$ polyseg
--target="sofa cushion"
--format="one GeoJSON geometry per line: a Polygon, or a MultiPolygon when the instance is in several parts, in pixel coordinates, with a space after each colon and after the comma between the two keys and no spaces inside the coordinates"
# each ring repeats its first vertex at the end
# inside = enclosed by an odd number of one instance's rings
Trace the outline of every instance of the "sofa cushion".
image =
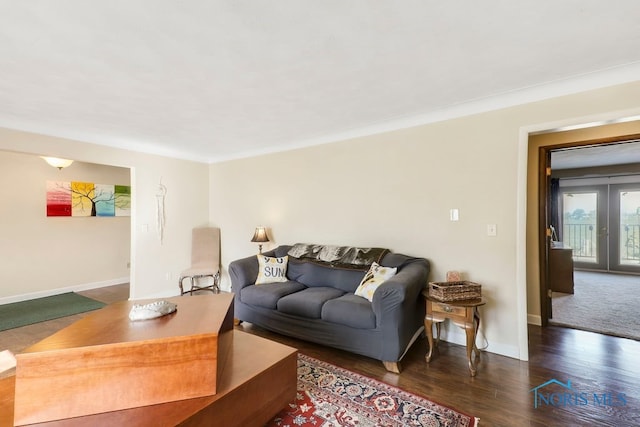
{"type": "Polygon", "coordinates": [[[349,292],[353,293],[364,276],[366,272],[364,271],[334,267],[323,265],[308,261],[301,261],[294,258],[289,258],[288,269],[287,274],[290,280],[295,280],[309,287],[330,287],[337,288],[345,292],[349,292]]]}
{"type": "Polygon", "coordinates": [[[357,296],[364,297],[369,301],[373,301],[373,296],[378,287],[396,274],[398,268],[392,267],[384,267],[374,262],[371,266],[369,270],[365,275],[358,287],[354,293],[357,296]]]}
{"type": "Polygon", "coordinates": [[[322,308],[321,318],[325,321],[343,325],[359,329],[374,329],[376,326],[376,318],[370,302],[363,298],[350,293],[348,293],[340,297],[330,300],[325,303],[322,308]]]}
{"type": "Polygon", "coordinates": [[[285,296],[279,299],[277,303],[277,308],[280,312],[302,317],[320,319],[323,305],[328,301],[343,295],[344,291],[330,287],[311,287],[285,296]]]}
{"type": "Polygon", "coordinates": [[[306,288],[305,286],[297,282],[291,281],[276,283],[269,283],[257,285],[250,285],[241,289],[240,294],[240,300],[246,304],[272,309],[276,309],[278,300],[284,296],[300,291],[306,288]]]}
{"type": "Polygon", "coordinates": [[[280,257],[272,257],[261,255],[257,255],[258,263],[258,274],[255,283],[256,285],[265,283],[284,282],[288,280],[286,275],[288,260],[288,256],[280,257]]]}

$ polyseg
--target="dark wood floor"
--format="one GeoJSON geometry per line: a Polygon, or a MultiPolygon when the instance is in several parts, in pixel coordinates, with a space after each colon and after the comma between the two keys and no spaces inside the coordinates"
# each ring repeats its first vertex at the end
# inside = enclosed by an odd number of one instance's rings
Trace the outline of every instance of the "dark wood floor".
{"type": "MultiPolygon", "coordinates": [[[[296,347],[303,353],[396,386],[479,418],[482,426],[640,426],[640,342],[558,327],[529,327],[530,362],[525,362],[483,351],[477,377],[469,377],[463,346],[441,342],[430,365],[423,360],[427,349],[426,339],[421,339],[410,349],[402,363],[403,372],[399,375],[387,372],[379,361],[318,345],[281,336],[249,324],[241,324],[238,329],[296,347]],[[556,384],[539,389],[540,394],[546,398],[552,392],[552,405],[540,400],[539,408],[534,408],[534,388],[553,379],[566,384],[570,381],[571,391],[556,384]],[[598,396],[598,401],[594,401],[594,394],[598,396]]],[[[9,335],[4,332],[0,333],[0,349],[13,347],[12,339],[23,334],[22,342],[33,340],[36,334],[51,334],[51,327],[33,325],[31,329],[9,335]]],[[[105,302],[113,302],[114,298],[127,298],[128,291],[104,287],[104,297],[98,289],[87,295],[105,302]]]]}
{"type": "Polygon", "coordinates": [[[640,426],[640,342],[558,327],[543,328],[534,326],[529,327],[530,361],[526,362],[490,353],[483,353],[476,377],[470,377],[467,369],[465,347],[441,342],[431,364],[426,364],[424,358],[428,346],[425,339],[418,341],[407,354],[402,364],[402,372],[398,375],[387,372],[380,362],[345,352],[280,336],[248,324],[238,327],[246,331],[296,347],[303,353],[383,381],[479,418],[482,426],[640,426]],[[552,379],[565,383],[570,380],[572,391],[555,385],[540,389],[541,393],[568,393],[573,398],[574,393],[589,399],[586,405],[561,405],[558,395],[554,396],[556,405],[545,405],[542,401],[538,408],[534,408],[534,393],[530,390],[552,379]],[[594,392],[603,402],[602,394],[611,394],[610,405],[594,404],[594,392]],[[626,406],[612,406],[623,403],[617,394],[623,392],[626,406]]]}

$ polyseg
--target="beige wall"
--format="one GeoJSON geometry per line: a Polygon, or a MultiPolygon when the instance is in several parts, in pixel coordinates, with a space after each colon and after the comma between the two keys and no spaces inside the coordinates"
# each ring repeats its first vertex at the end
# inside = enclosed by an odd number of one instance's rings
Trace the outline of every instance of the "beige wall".
{"type": "MultiPolygon", "coordinates": [[[[491,352],[527,359],[526,259],[536,254],[526,243],[526,217],[527,129],[548,129],[565,121],[583,123],[593,116],[616,111],[638,109],[640,96],[640,83],[633,83],[407,129],[325,145],[210,165],[211,221],[222,228],[223,264],[258,252],[250,241],[255,226],[264,225],[271,228],[274,241],[270,246],[303,242],[387,247],[397,252],[428,258],[432,264],[431,280],[443,280],[447,270],[461,270],[465,278],[482,284],[489,303],[483,308],[483,333],[491,352]],[[460,221],[451,223],[448,212],[452,207],[460,210],[460,221]],[[487,237],[487,224],[497,224],[497,237],[487,237]]],[[[461,331],[450,327],[444,338],[463,343],[461,331]]]]}
{"type": "Polygon", "coordinates": [[[595,140],[626,135],[640,134],[640,120],[628,122],[595,126],[582,129],[550,132],[531,136],[529,140],[528,156],[527,189],[529,195],[527,203],[527,240],[528,244],[527,271],[527,307],[529,323],[540,325],[541,321],[540,301],[539,240],[538,234],[539,230],[539,199],[538,195],[539,189],[538,181],[539,151],[540,147],[595,140]]]}
{"type": "MultiPolygon", "coordinates": [[[[131,234],[131,295],[133,299],[171,296],[178,293],[177,279],[180,271],[189,265],[191,238],[191,228],[208,224],[208,182],[209,168],[206,164],[138,153],[126,150],[109,148],[88,143],[0,128],[0,150],[41,155],[48,155],[73,159],[84,162],[131,168],[132,201],[131,234]],[[167,189],[165,201],[166,223],[164,239],[161,243],[156,231],[156,196],[160,179],[167,189]]],[[[2,293],[15,295],[23,292],[20,284],[3,282],[0,286],[10,288],[2,293]]],[[[7,242],[3,241],[3,246],[16,244],[16,239],[7,242]]],[[[92,252],[87,251],[86,257],[94,256],[92,252]]],[[[62,286],[73,285],[69,283],[62,286]]]]}
{"type": "MultiPolygon", "coordinates": [[[[274,242],[270,245],[303,242],[385,246],[397,252],[428,258],[432,264],[431,280],[442,280],[447,270],[462,270],[465,278],[481,283],[489,302],[483,309],[482,337],[486,337],[489,351],[527,359],[527,259],[538,252],[527,244],[526,213],[528,132],[550,129],[560,125],[586,123],[600,117],[611,118],[640,114],[640,82],[636,82],[388,133],[258,157],[207,165],[0,128],[0,150],[67,157],[81,161],[131,168],[134,213],[131,219],[132,298],[167,296],[177,294],[177,274],[188,264],[191,227],[209,224],[221,227],[224,274],[223,287],[230,286],[225,267],[234,259],[255,254],[258,249],[249,241],[256,225],[270,226],[274,242]],[[161,244],[155,232],[155,198],[160,180],[167,187],[165,240],[161,244]],[[460,209],[460,222],[449,222],[450,208],[460,209]],[[497,224],[497,237],[487,237],[486,224],[497,224]]],[[[455,328],[446,328],[445,339],[463,343],[462,333],[455,328]]]]}
{"type": "Polygon", "coordinates": [[[3,261],[3,266],[0,270],[0,301],[4,303],[17,298],[39,296],[68,288],[75,290],[129,282],[130,236],[130,217],[124,217],[46,217],[46,181],[81,181],[108,184],[130,185],[129,169],[77,162],[62,171],[48,165],[39,156],[0,151],[0,198],[3,202],[0,212],[0,257],[3,261]]]}

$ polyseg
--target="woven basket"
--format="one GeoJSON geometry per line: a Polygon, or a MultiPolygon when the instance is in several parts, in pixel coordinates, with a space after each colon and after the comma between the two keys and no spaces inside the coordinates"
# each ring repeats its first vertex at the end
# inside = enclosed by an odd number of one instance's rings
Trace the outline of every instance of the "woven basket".
{"type": "Polygon", "coordinates": [[[481,298],[481,285],[473,282],[465,281],[454,281],[450,282],[429,282],[429,296],[444,302],[450,301],[469,300],[481,298]]]}

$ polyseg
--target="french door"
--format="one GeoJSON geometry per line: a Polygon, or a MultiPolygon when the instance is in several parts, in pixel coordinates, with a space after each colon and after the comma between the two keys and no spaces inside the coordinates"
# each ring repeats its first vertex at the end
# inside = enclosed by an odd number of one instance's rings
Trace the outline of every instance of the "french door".
{"type": "Polygon", "coordinates": [[[608,186],[593,186],[569,187],[563,188],[561,192],[562,220],[562,238],[563,246],[573,249],[573,259],[575,267],[590,269],[608,270],[608,186]]]}
{"type": "Polygon", "coordinates": [[[619,184],[610,186],[610,211],[609,216],[613,220],[611,224],[612,234],[615,238],[610,245],[610,270],[617,271],[636,272],[640,272],[640,184],[619,184]]]}
{"type": "Polygon", "coordinates": [[[562,224],[562,241],[565,247],[573,248],[573,258],[575,267],[595,270],[612,271],[640,272],[640,184],[613,184],[572,187],[561,188],[562,224]]]}

